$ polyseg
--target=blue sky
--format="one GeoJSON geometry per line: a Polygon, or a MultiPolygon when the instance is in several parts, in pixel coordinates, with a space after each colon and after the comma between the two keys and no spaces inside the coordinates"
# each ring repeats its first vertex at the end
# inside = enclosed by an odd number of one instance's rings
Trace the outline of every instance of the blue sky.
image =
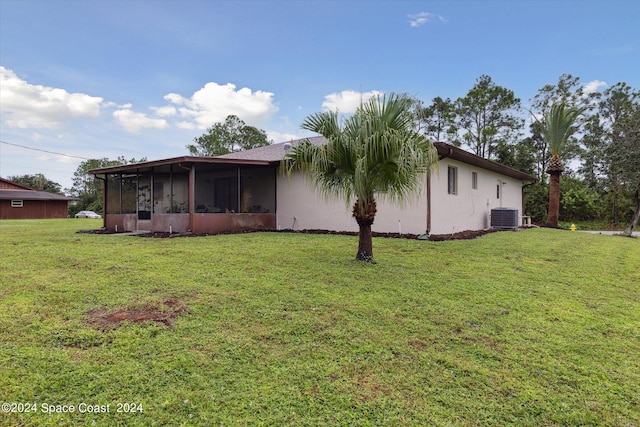
{"type": "Polygon", "coordinates": [[[482,73],[491,76],[495,83],[514,91],[525,107],[541,86],[556,83],[560,75],[570,73],[592,88],[603,89],[623,80],[634,88],[640,88],[640,1],[292,1],[118,1],[0,0],[0,173],[0,177],[40,173],[68,188],[74,172],[83,158],[146,157],[150,160],[189,154],[184,146],[230,114],[236,114],[248,124],[264,129],[274,143],[306,136],[299,126],[306,115],[333,107],[347,114],[361,98],[376,93],[405,92],[428,103],[436,96],[455,98],[465,95],[482,73]]]}

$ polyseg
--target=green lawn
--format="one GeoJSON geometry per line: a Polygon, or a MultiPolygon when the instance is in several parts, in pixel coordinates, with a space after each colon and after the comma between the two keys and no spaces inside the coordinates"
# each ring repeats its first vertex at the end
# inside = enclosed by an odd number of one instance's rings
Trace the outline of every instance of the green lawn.
{"type": "MultiPolygon", "coordinates": [[[[375,265],[353,262],[358,243],[355,237],[274,233],[257,233],[189,238],[154,239],[109,235],[75,234],[78,229],[99,228],[100,220],[0,221],[0,401],[27,404],[27,413],[0,412],[0,426],[119,425],[419,426],[430,425],[570,425],[639,426],[640,418],[640,240],[545,229],[490,234],[474,240],[442,242],[374,238],[375,265]],[[106,325],[105,318],[123,313],[151,313],[163,320],[106,325]],[[74,405],[74,413],[45,413],[51,405],[74,405]],[[104,413],[86,413],[82,404],[103,406],[104,413]],[[132,403],[143,412],[123,413],[132,403]]],[[[25,411],[24,405],[8,408],[25,411]]]]}

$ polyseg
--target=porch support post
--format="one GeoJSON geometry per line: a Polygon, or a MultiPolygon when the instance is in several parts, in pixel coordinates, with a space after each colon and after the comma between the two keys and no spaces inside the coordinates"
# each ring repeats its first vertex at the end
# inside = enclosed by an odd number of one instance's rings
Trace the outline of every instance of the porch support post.
{"type": "Polygon", "coordinates": [[[189,202],[188,201],[189,207],[189,230],[194,233],[194,224],[195,202],[195,165],[196,164],[192,163],[189,173],[189,179],[188,190],[189,194],[188,198],[189,202]]]}

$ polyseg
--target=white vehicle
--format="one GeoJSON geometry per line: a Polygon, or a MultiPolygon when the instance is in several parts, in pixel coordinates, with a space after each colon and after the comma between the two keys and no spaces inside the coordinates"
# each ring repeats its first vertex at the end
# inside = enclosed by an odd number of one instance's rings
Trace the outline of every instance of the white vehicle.
{"type": "Polygon", "coordinates": [[[75,213],[75,218],[102,218],[102,216],[92,211],[81,211],[76,214],[75,213]]]}

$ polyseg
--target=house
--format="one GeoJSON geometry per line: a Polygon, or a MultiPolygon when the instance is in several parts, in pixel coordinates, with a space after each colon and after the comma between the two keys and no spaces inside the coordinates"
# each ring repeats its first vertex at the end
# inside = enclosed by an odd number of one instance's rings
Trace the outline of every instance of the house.
{"type": "Polygon", "coordinates": [[[29,219],[52,218],[66,218],[68,215],[68,203],[77,199],[51,193],[37,190],[30,187],[0,178],[0,219],[29,219]]]}
{"type": "MultiPolygon", "coordinates": [[[[280,173],[279,166],[286,150],[302,141],[298,140],[215,157],[200,157],[186,156],[92,170],[92,174],[105,181],[105,203],[104,226],[111,230],[145,230],[163,232],[213,233],[248,230],[315,229],[338,231],[357,231],[358,227],[351,215],[351,207],[341,200],[324,199],[303,174],[297,173],[287,176],[280,173]]],[[[378,232],[413,234],[440,234],[489,228],[492,208],[502,207],[515,208],[522,216],[523,186],[536,180],[527,174],[480,157],[448,144],[434,143],[439,155],[438,168],[427,175],[420,195],[403,206],[387,203],[381,194],[378,201],[378,212],[371,230],[378,232]]],[[[307,139],[314,144],[324,144],[326,140],[322,136],[307,139]]]]}

